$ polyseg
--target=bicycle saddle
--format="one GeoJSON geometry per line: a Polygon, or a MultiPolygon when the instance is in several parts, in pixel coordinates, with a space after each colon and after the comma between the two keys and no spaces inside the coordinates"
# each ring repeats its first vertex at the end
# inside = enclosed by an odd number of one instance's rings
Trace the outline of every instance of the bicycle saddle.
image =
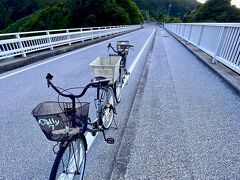
{"type": "Polygon", "coordinates": [[[102,76],[97,76],[90,81],[95,84],[96,84],[96,86],[100,85],[103,86],[107,86],[109,84],[110,80],[102,76]]]}

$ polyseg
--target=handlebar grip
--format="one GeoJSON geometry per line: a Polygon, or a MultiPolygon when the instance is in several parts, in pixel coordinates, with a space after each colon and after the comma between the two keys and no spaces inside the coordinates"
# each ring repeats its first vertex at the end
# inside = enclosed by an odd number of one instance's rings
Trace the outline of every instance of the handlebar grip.
{"type": "Polygon", "coordinates": [[[46,77],[47,80],[52,80],[53,77],[52,74],[48,73],[46,77]]]}
{"type": "Polygon", "coordinates": [[[107,50],[108,52],[111,47],[111,43],[109,43],[107,47],[109,49],[107,50]]]}
{"type": "Polygon", "coordinates": [[[49,72],[46,77],[47,81],[47,85],[49,88],[49,83],[53,78],[53,77],[49,72]]]}

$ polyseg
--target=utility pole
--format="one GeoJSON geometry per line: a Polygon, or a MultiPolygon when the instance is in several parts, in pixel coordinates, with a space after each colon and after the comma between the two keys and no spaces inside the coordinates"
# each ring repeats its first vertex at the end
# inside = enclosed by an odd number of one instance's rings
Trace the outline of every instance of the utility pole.
{"type": "Polygon", "coordinates": [[[171,1],[169,1],[168,10],[168,18],[169,16],[171,7],[172,7],[171,1]]]}

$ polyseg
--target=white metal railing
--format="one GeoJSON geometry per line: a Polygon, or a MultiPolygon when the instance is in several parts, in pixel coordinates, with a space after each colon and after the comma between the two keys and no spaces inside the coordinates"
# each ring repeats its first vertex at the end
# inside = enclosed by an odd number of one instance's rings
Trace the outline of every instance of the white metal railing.
{"type": "Polygon", "coordinates": [[[65,45],[71,45],[72,43],[81,42],[88,40],[92,40],[95,38],[99,38],[115,34],[126,32],[140,28],[140,25],[131,25],[127,26],[118,26],[96,27],[85,28],[63,29],[43,31],[23,32],[16,33],[0,34],[0,60],[21,55],[21,56],[26,57],[28,53],[29,53],[46,49],[54,50],[54,47],[65,45]]]}
{"type": "Polygon", "coordinates": [[[213,57],[213,61],[218,61],[222,63],[230,68],[239,74],[240,74],[240,23],[179,23],[173,24],[165,24],[164,27],[168,30],[184,39],[190,43],[196,46],[208,54],[213,57]]]}

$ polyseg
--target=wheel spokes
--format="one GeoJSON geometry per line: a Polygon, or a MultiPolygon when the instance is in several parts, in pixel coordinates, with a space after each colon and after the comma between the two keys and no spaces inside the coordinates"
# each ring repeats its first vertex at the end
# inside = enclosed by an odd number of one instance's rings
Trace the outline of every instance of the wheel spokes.
{"type": "Polygon", "coordinates": [[[74,179],[75,174],[76,175],[80,175],[84,172],[79,172],[81,171],[81,167],[85,157],[84,158],[84,153],[81,149],[85,149],[81,147],[83,146],[82,142],[81,145],[78,140],[77,142],[75,142],[77,145],[77,147],[74,147],[73,142],[69,145],[69,157],[66,163],[66,166],[63,165],[63,167],[64,173],[63,171],[58,179],[59,180],[70,180],[74,179]],[[77,148],[79,145],[79,149],[77,148]],[[79,151],[80,150],[80,153],[79,151]]]}

